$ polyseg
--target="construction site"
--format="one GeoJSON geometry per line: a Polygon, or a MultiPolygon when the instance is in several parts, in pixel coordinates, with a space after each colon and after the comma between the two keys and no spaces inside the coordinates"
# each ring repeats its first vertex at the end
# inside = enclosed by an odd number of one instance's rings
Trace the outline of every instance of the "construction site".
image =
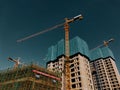
{"type": "MultiPolygon", "coordinates": [[[[60,83],[61,78],[55,77],[53,74],[52,77],[50,73],[50,76],[48,71],[45,72],[45,70],[41,72],[41,68],[39,68],[35,65],[31,65],[26,67],[18,68],[20,64],[20,62],[19,60],[15,60],[11,58],[7,58],[11,61],[15,63],[14,68],[10,70],[5,71],[0,73],[0,90],[9,90],[7,89],[14,90],[18,90],[16,89],[21,90],[59,90],[61,89],[61,85],[58,84],[62,84],[64,83],[60,83]],[[54,79],[58,81],[53,81],[54,79]],[[40,76],[42,75],[43,77],[40,76]],[[43,80],[40,79],[42,78],[43,80]],[[49,74],[46,74],[47,73],[49,74]],[[41,75],[38,75],[39,74],[41,75]]],[[[65,76],[64,80],[65,86],[65,88],[63,89],[70,90],[70,77],[69,60],[69,23],[73,22],[77,20],[82,20],[83,18],[82,14],[78,15],[70,19],[66,18],[65,17],[65,22],[54,26],[45,30],[44,30],[41,32],[36,33],[27,37],[17,40],[18,44],[20,42],[22,42],[28,39],[36,36],[47,32],[55,29],[59,27],[64,26],[65,32],[65,52],[66,58],[64,66],[65,66],[64,72],[65,76]]]]}
{"type": "Polygon", "coordinates": [[[30,64],[30,65],[14,68],[8,69],[0,72],[0,90],[61,90],[61,78],[59,78],[59,73],[58,75],[53,73],[54,72],[51,72],[39,66],[34,64],[30,64]]]}
{"type": "Polygon", "coordinates": [[[17,40],[18,43],[23,42],[38,35],[48,32],[62,26],[64,26],[65,32],[65,39],[60,41],[57,45],[50,47],[48,51],[48,56],[46,57],[48,62],[46,64],[46,69],[39,66],[35,64],[25,65],[21,65],[20,61],[18,60],[13,59],[9,57],[8,60],[13,62],[15,63],[14,68],[8,69],[0,72],[0,90],[120,90],[120,80],[119,73],[117,69],[112,51],[108,48],[108,44],[114,40],[115,39],[111,39],[107,41],[104,41],[103,44],[102,44],[91,50],[89,50],[87,43],[83,40],[78,37],[73,38],[75,39],[69,40],[69,24],[75,21],[82,20],[83,16],[80,14],[70,19],[66,18],[65,17],[65,22],[54,26],[45,30],[41,32],[36,33],[21,39],[17,40]],[[93,70],[94,72],[96,74],[93,74],[93,70]]]}

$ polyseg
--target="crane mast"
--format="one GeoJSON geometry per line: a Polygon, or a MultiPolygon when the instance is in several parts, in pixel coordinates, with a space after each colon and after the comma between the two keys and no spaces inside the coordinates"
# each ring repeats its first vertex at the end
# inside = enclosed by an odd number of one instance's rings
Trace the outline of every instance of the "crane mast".
{"type": "Polygon", "coordinates": [[[70,70],[69,65],[70,67],[69,62],[70,62],[69,57],[70,54],[70,50],[69,46],[70,48],[69,43],[69,23],[70,23],[76,20],[80,20],[83,19],[82,15],[79,15],[71,19],[65,18],[64,28],[65,30],[65,56],[66,54],[65,61],[65,66],[64,64],[65,68],[65,88],[66,90],[70,90],[70,70]]]}
{"type": "Polygon", "coordinates": [[[65,68],[65,86],[66,90],[70,90],[70,74],[69,76],[70,73],[69,64],[68,60],[69,62],[69,50],[70,52],[69,47],[69,25],[67,21],[69,19],[65,18],[65,22],[64,26],[65,32],[65,52],[66,58],[65,56],[65,60],[64,64],[65,62],[64,68],[65,66],[64,70],[65,68]]]}

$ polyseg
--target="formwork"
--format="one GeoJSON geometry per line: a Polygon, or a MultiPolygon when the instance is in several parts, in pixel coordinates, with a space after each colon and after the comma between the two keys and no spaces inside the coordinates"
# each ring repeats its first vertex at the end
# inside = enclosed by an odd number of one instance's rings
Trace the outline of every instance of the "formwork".
{"type": "Polygon", "coordinates": [[[48,71],[45,69],[36,65],[32,64],[30,65],[24,66],[19,68],[9,69],[5,70],[0,72],[0,90],[60,90],[61,88],[61,80],[58,76],[58,75],[52,72],[48,71]]]}

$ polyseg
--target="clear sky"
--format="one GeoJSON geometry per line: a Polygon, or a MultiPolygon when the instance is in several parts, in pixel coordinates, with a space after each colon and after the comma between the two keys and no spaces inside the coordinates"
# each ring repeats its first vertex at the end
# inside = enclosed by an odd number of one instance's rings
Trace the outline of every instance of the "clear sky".
{"type": "Polygon", "coordinates": [[[60,23],[64,23],[64,18],[71,18],[81,13],[84,17],[84,19],[70,24],[70,38],[77,36],[81,37],[83,39],[87,42],[90,49],[94,48],[99,45],[105,40],[112,38],[116,40],[109,45],[109,46],[113,52],[116,59],[117,66],[118,66],[120,72],[120,38],[120,0],[0,0],[0,68],[2,69],[13,66],[13,63],[6,60],[9,56],[15,58],[19,57],[21,58],[21,62],[27,63],[33,61],[42,65],[45,65],[45,61],[43,59],[45,58],[47,51],[48,47],[57,43],[60,39],[64,38],[64,31],[63,27],[57,29],[38,36],[30,39],[21,43],[17,43],[16,40],[27,36],[43,30],[50,27],[60,23]]]}

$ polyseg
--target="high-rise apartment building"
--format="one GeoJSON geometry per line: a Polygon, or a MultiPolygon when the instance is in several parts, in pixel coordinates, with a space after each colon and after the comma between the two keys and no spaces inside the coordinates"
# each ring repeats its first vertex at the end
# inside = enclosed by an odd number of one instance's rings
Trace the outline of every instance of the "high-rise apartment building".
{"type": "Polygon", "coordinates": [[[64,70],[64,63],[65,57],[66,56],[62,55],[58,57],[57,58],[56,60],[47,62],[47,69],[50,71],[59,73],[60,76],[62,80],[61,79],[61,83],[62,85],[61,90],[65,90],[65,85],[64,80],[65,76],[64,78],[64,72],[63,74],[64,70]]]}
{"type": "Polygon", "coordinates": [[[107,47],[102,47],[104,48],[98,48],[90,53],[91,55],[92,62],[91,60],[90,64],[92,73],[94,86],[95,90],[120,90],[120,86],[119,73],[118,71],[115,63],[115,59],[113,54],[111,50],[107,47]]]}
{"type": "MultiPolygon", "coordinates": [[[[70,59],[72,62],[70,64],[70,73],[71,83],[70,81],[71,85],[71,90],[94,90],[93,87],[92,78],[90,69],[89,60],[87,57],[89,56],[89,51],[87,43],[83,40],[78,37],[76,37],[70,40],[70,59]],[[77,52],[81,52],[82,53],[77,53],[77,52]],[[85,71],[87,72],[84,72],[85,71]]],[[[47,69],[51,70],[55,72],[59,72],[61,73],[62,81],[62,90],[66,90],[64,88],[65,83],[64,82],[64,63],[65,59],[64,52],[64,40],[60,40],[56,45],[52,46],[48,49],[47,60],[48,62],[48,60],[52,60],[47,63],[47,69]],[[57,59],[55,58],[58,57],[57,59]]]]}
{"type": "Polygon", "coordinates": [[[71,56],[70,57],[70,58],[72,62],[70,64],[70,72],[71,78],[70,76],[71,80],[71,87],[72,89],[70,90],[94,90],[93,85],[92,77],[91,72],[89,61],[89,58],[84,55],[81,54],[81,53],[77,53],[71,56]]]}
{"type": "MultiPolygon", "coordinates": [[[[92,77],[89,63],[89,59],[84,55],[81,54],[81,53],[77,53],[71,56],[70,57],[70,62],[71,60],[70,67],[70,84],[71,84],[70,86],[71,90],[94,90],[92,77]]],[[[64,64],[65,56],[63,55],[59,57],[56,59],[56,60],[48,62],[47,65],[47,69],[55,72],[59,72],[61,73],[62,81],[62,90],[66,90],[64,88],[65,84],[64,79],[64,64]]]]}
{"type": "MultiPolygon", "coordinates": [[[[115,63],[115,59],[113,54],[111,50],[107,47],[104,47],[98,48],[94,50],[90,51],[86,42],[78,37],[76,37],[71,40],[70,41],[70,78],[71,90],[120,90],[120,76],[115,63]]],[[[62,90],[66,90],[64,88],[65,83],[64,82],[64,63],[65,59],[64,50],[64,40],[60,40],[56,45],[52,46],[48,49],[47,60],[51,60],[47,63],[47,69],[48,69],[55,72],[60,72],[62,79],[62,90]],[[57,56],[57,60],[56,58],[57,56]]]]}
{"type": "Polygon", "coordinates": [[[93,79],[94,86],[95,90],[120,90],[120,86],[119,73],[116,66],[115,61],[114,55],[113,54],[111,50],[107,47],[101,47],[103,48],[98,48],[95,50],[90,52],[91,56],[90,54],[91,57],[90,57],[92,61],[90,62],[91,68],[93,79]]]}
{"type": "Polygon", "coordinates": [[[114,59],[111,57],[107,57],[105,58],[101,58],[97,59],[94,61],[92,61],[90,62],[92,75],[93,77],[93,81],[95,90],[120,90],[120,84],[119,75],[114,59]]]}

